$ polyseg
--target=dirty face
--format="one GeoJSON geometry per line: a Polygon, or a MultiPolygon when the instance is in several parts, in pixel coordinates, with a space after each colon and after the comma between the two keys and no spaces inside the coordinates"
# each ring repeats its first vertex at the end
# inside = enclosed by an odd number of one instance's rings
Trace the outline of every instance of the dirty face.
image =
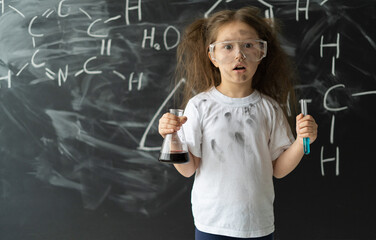
{"type": "Polygon", "coordinates": [[[266,56],[266,42],[259,39],[258,34],[254,28],[243,22],[235,21],[226,24],[219,28],[218,31],[217,37],[213,45],[212,50],[209,54],[209,56],[213,64],[219,69],[221,76],[221,83],[228,83],[242,85],[249,88],[252,84],[252,79],[262,58],[266,56]]]}

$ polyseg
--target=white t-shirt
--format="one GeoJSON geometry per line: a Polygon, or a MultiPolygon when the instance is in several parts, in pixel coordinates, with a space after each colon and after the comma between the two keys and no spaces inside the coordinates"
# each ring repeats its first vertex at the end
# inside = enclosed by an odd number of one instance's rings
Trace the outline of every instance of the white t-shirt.
{"type": "Polygon", "coordinates": [[[273,99],[256,91],[244,98],[231,98],[221,93],[214,87],[208,91],[201,93],[193,97],[187,104],[184,115],[188,117],[188,121],[183,126],[184,131],[189,150],[194,155],[201,158],[201,164],[196,171],[192,192],[192,210],[196,227],[201,231],[209,233],[242,238],[259,237],[267,235],[274,231],[274,218],[273,205],[274,197],[272,161],[278,158],[280,154],[290,146],[294,140],[291,130],[281,108],[273,99]]]}

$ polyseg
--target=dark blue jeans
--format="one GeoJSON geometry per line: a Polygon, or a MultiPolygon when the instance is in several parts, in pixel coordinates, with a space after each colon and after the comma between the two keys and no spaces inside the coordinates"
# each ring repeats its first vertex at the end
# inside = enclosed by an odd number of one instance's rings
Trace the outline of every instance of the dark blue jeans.
{"type": "Polygon", "coordinates": [[[273,234],[268,235],[268,236],[253,238],[238,238],[223,236],[206,233],[199,231],[196,227],[195,232],[195,240],[273,240],[273,234]]]}

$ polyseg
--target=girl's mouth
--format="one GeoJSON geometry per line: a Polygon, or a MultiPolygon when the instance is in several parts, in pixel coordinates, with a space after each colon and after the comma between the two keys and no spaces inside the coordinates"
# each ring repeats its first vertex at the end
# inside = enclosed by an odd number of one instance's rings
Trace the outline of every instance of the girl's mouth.
{"type": "Polygon", "coordinates": [[[247,69],[242,65],[238,65],[234,67],[233,70],[239,72],[243,72],[247,69]]]}

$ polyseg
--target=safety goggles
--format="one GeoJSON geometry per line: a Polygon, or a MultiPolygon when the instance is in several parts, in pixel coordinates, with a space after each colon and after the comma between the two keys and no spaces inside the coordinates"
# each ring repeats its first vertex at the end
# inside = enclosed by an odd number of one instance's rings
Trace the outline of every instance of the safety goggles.
{"type": "Polygon", "coordinates": [[[209,49],[211,58],[219,63],[223,63],[224,64],[232,62],[238,58],[242,58],[246,61],[251,60],[249,61],[257,62],[266,56],[267,50],[267,42],[263,40],[248,39],[246,40],[237,40],[231,41],[215,42],[209,45],[209,49]]]}

